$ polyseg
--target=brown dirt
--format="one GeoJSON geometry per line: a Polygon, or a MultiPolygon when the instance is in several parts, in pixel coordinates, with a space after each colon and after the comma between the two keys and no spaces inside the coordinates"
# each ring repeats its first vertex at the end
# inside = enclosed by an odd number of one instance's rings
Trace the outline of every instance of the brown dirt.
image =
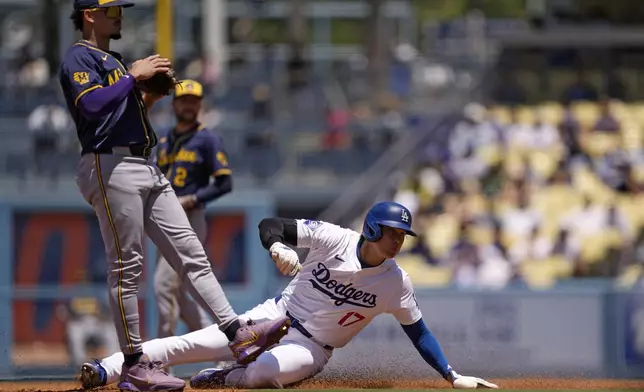
{"type": "MultiPolygon", "coordinates": [[[[562,389],[577,390],[600,389],[623,389],[644,390],[644,380],[614,380],[592,379],[566,379],[544,378],[530,378],[518,379],[489,379],[497,384],[503,389],[562,389]]],[[[416,380],[388,379],[386,380],[360,380],[322,381],[312,380],[303,383],[296,388],[303,389],[450,389],[444,381],[437,379],[416,380]]],[[[31,382],[0,382],[0,391],[23,392],[40,391],[38,392],[51,391],[62,392],[81,391],[78,384],[73,382],[49,381],[35,381],[31,382]]],[[[115,385],[101,390],[117,390],[115,385]]]]}

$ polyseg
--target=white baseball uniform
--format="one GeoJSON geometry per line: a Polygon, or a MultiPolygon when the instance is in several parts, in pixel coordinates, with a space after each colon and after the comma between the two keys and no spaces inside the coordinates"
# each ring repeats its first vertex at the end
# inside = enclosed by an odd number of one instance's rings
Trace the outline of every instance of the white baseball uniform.
{"type": "MultiPolygon", "coordinates": [[[[391,313],[402,325],[410,325],[421,319],[421,313],[414,297],[412,284],[408,275],[391,259],[385,260],[380,266],[363,268],[358,258],[359,233],[325,222],[297,220],[298,247],[311,248],[301,270],[277,298],[267,300],[240,317],[259,322],[288,314],[299,321],[311,338],[293,326],[280,343],[260,355],[257,360],[246,367],[232,370],[225,379],[227,385],[243,388],[281,387],[312,377],[322,371],[332,354],[334,348],[343,347],[375,317],[383,313],[391,313]]],[[[168,365],[232,359],[225,335],[215,325],[182,336],[154,340],[144,343],[143,350],[153,361],[161,361],[168,365]]],[[[108,383],[116,381],[120,372],[123,354],[118,353],[101,361],[108,374],[108,383]]]]}

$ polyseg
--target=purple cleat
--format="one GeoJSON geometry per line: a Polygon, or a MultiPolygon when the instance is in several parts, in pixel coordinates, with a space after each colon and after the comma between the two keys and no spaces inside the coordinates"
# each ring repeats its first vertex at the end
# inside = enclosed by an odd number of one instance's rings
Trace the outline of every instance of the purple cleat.
{"type": "Polygon", "coordinates": [[[258,324],[250,322],[245,326],[241,327],[236,333],[234,342],[229,343],[229,347],[237,360],[237,364],[246,365],[252,362],[261,354],[270,347],[278,343],[287,333],[291,324],[289,317],[283,317],[258,324]]]}
{"type": "Polygon", "coordinates": [[[122,391],[131,391],[135,392],[144,391],[183,391],[185,385],[185,381],[170,375],[162,369],[162,362],[150,362],[148,355],[143,355],[136,364],[130,367],[123,364],[122,371],[118,388],[122,391]]]}

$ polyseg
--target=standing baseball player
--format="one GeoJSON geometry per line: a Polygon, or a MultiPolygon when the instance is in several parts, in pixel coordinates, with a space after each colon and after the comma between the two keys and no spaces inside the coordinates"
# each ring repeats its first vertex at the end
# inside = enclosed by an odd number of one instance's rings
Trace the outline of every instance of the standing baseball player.
{"type": "MultiPolygon", "coordinates": [[[[278,297],[267,300],[242,316],[249,319],[278,319],[285,314],[291,321],[291,327],[286,336],[247,366],[237,365],[224,369],[204,369],[190,380],[191,387],[198,389],[217,389],[224,385],[239,388],[280,388],[314,376],[322,371],[336,349],[344,346],[374,318],[383,313],[393,314],[424,360],[457,389],[498,388],[496,385],[479,378],[459,375],[449,365],[437,341],[425,324],[415,298],[410,277],[393,260],[402,247],[406,235],[416,236],[412,229],[412,216],[408,209],[398,203],[382,202],[373,206],[365,216],[362,234],[328,223],[317,221],[276,218],[264,219],[259,225],[260,239],[283,274],[292,275],[299,273],[278,297]],[[289,246],[310,248],[307,260],[301,265],[295,252],[289,246]]],[[[143,344],[150,357],[170,365],[224,359],[228,356],[225,336],[212,326],[183,336],[152,340],[143,344]]],[[[101,378],[83,387],[92,387],[114,382],[119,376],[121,354],[117,353],[103,360],[99,367],[101,378]]]]}
{"type": "MultiPolygon", "coordinates": [[[[148,119],[147,110],[159,97],[141,93],[135,83],[171,70],[171,62],[157,55],[136,61],[128,71],[120,54],[110,50],[110,40],[120,38],[123,9],[132,6],[133,2],[122,0],[75,0],[72,18],[77,29],[82,31],[83,39],[75,43],[65,54],[60,70],[60,81],[70,114],[74,120],[82,149],[76,180],[83,197],[93,208],[97,216],[108,260],[110,303],[121,349],[124,355],[119,388],[132,391],[160,390],[182,390],[186,382],[167,374],[143,352],[139,328],[139,316],[137,304],[138,280],[142,270],[144,241],[144,232],[152,239],[171,266],[177,271],[196,299],[219,323],[218,328],[230,343],[230,347],[239,363],[248,363],[284,334],[289,324],[288,318],[258,325],[242,325],[231,307],[211,269],[204,250],[168,180],[154,164],[149,154],[158,141],[148,119]]],[[[84,364],[85,376],[96,370],[95,364],[84,364]]]]}
{"type": "MultiPolygon", "coordinates": [[[[232,180],[227,155],[220,137],[197,120],[202,107],[203,86],[194,80],[183,80],[175,88],[173,103],[176,125],[166,136],[161,138],[156,155],[156,163],[171,184],[200,242],[204,242],[207,234],[205,210],[206,204],[232,191],[232,180]]],[[[204,328],[211,324],[204,310],[188,297],[188,293],[175,271],[159,252],[154,282],[159,321],[157,338],[174,336],[174,328],[179,315],[192,332],[204,328]]]]}

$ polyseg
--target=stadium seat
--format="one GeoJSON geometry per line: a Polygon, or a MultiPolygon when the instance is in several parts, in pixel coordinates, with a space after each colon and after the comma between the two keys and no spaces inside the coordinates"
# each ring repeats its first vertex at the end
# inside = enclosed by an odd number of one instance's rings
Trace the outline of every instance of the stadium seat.
{"type": "Polygon", "coordinates": [[[564,110],[562,106],[557,102],[552,101],[548,101],[538,105],[537,109],[539,114],[540,119],[545,123],[553,126],[557,126],[563,119],[564,114],[564,110]]]}
{"type": "Polygon", "coordinates": [[[458,237],[460,224],[459,220],[454,216],[447,214],[443,214],[438,216],[426,227],[425,238],[427,245],[434,253],[438,257],[442,257],[446,256],[451,247],[455,242],[458,237]]]}
{"type": "Polygon", "coordinates": [[[532,289],[538,290],[539,289],[547,289],[551,288],[555,285],[557,280],[558,270],[555,266],[542,260],[537,261],[524,261],[519,266],[519,271],[524,282],[532,289]]]}
{"type": "Polygon", "coordinates": [[[593,264],[602,261],[607,255],[609,242],[607,239],[606,233],[600,233],[592,235],[588,235],[580,237],[581,245],[580,261],[589,264],[593,264]]]}
{"type": "Polygon", "coordinates": [[[572,103],[571,108],[572,113],[579,122],[582,128],[587,129],[592,129],[600,114],[598,105],[594,102],[578,101],[572,103]]]}
{"type": "Polygon", "coordinates": [[[417,255],[407,253],[398,255],[396,258],[397,263],[409,274],[413,281],[415,286],[429,288],[434,288],[447,287],[451,280],[452,275],[449,268],[434,266],[427,264],[423,258],[417,255]]]}
{"type": "Polygon", "coordinates": [[[490,117],[492,119],[500,124],[505,125],[511,124],[511,111],[509,107],[502,105],[495,105],[490,107],[488,112],[490,117]]]}

